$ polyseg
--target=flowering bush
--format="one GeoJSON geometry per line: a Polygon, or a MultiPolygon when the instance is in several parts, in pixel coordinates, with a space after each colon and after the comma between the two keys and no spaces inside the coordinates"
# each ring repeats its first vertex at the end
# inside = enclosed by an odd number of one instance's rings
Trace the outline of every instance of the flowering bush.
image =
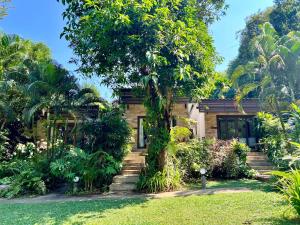
{"type": "Polygon", "coordinates": [[[25,144],[21,144],[21,143],[16,146],[16,149],[13,153],[14,156],[20,159],[32,158],[34,155],[35,154],[39,152],[39,149],[31,142],[29,142],[25,144]]]}
{"type": "Polygon", "coordinates": [[[204,167],[207,171],[207,176],[218,178],[237,178],[241,177],[248,176],[248,172],[249,168],[246,164],[247,152],[250,151],[249,147],[235,140],[226,141],[210,139],[199,140],[193,139],[187,142],[177,145],[178,150],[176,155],[180,163],[179,164],[185,180],[194,179],[200,177],[200,169],[204,167]]]}

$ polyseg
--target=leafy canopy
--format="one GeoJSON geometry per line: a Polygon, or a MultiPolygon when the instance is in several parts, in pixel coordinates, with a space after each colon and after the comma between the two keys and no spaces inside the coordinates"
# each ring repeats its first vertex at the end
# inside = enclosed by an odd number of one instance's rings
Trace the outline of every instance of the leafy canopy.
{"type": "Polygon", "coordinates": [[[62,35],[69,41],[77,57],[74,61],[79,65],[79,70],[88,75],[96,74],[102,77],[104,83],[116,89],[125,85],[132,87],[140,86],[152,79],[157,83],[161,92],[165,96],[164,89],[167,87],[186,92],[185,95],[198,90],[207,75],[212,73],[216,60],[215,51],[212,38],[208,35],[207,26],[224,13],[224,0],[215,1],[179,0],[165,1],[147,0],[143,1],[133,0],[118,0],[114,1],[106,0],[99,1],[65,0],[61,1],[67,8],[63,15],[67,22],[66,26],[62,35]]]}
{"type": "MultiPolygon", "coordinates": [[[[238,56],[229,65],[227,72],[230,78],[239,65],[244,65],[251,61],[254,61],[257,57],[256,51],[253,51],[252,44],[252,40],[256,37],[260,35],[261,31],[260,26],[265,23],[268,22],[273,26],[276,31],[278,36],[281,37],[291,32],[298,31],[300,30],[299,22],[300,14],[300,7],[299,0],[274,0],[274,6],[266,9],[265,11],[259,12],[249,17],[246,22],[246,26],[243,30],[239,32],[240,40],[240,46],[238,56]]],[[[238,81],[240,85],[243,85],[250,82],[250,83],[254,81],[252,76],[245,76],[241,77],[238,81]]],[[[257,97],[259,94],[259,89],[248,94],[248,97],[257,97]]]]}

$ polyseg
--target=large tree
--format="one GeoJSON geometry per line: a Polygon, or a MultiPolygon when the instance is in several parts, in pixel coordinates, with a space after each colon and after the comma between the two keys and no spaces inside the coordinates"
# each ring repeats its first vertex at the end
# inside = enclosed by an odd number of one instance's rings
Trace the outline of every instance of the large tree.
{"type": "MultiPolygon", "coordinates": [[[[300,0],[274,0],[274,6],[267,9],[265,11],[259,12],[249,17],[246,22],[246,26],[240,33],[240,46],[238,56],[230,64],[227,73],[230,78],[239,65],[243,65],[257,58],[257,52],[253,50],[251,43],[253,39],[254,39],[261,34],[260,26],[266,22],[270,22],[276,31],[277,35],[281,37],[293,31],[299,31],[300,27],[299,23],[300,15],[300,0]]],[[[239,84],[243,85],[249,82],[254,82],[253,77],[249,76],[244,76],[238,80],[239,84]]],[[[258,97],[259,94],[257,90],[249,93],[248,97],[258,97]]]]}
{"type": "Polygon", "coordinates": [[[241,65],[233,72],[232,77],[233,81],[238,87],[237,97],[238,103],[253,90],[257,90],[258,96],[262,102],[262,106],[266,107],[277,114],[280,120],[284,134],[286,135],[286,130],[281,111],[284,105],[289,105],[290,102],[295,102],[300,95],[300,88],[299,90],[300,78],[298,73],[300,66],[299,67],[300,57],[300,36],[299,32],[291,32],[287,35],[280,37],[272,25],[267,22],[261,28],[261,34],[256,37],[251,41],[251,45],[256,56],[256,59],[248,62],[244,65],[241,65]],[[237,80],[244,76],[251,76],[253,81],[243,85],[241,85],[237,80]]]}
{"type": "Polygon", "coordinates": [[[158,170],[163,170],[166,162],[166,146],[169,139],[169,135],[173,103],[176,97],[184,95],[194,97],[203,94],[203,87],[214,72],[214,65],[218,59],[215,52],[212,39],[206,27],[225,12],[224,0],[210,0],[206,1],[192,0],[114,0],[60,0],[67,6],[63,15],[67,23],[62,35],[68,40],[77,57],[74,61],[78,64],[79,70],[87,75],[95,74],[101,77],[104,84],[108,85],[116,91],[122,87],[130,87],[140,89],[145,97],[145,103],[150,130],[149,159],[158,170]],[[155,136],[155,147],[151,143],[155,136]]]}

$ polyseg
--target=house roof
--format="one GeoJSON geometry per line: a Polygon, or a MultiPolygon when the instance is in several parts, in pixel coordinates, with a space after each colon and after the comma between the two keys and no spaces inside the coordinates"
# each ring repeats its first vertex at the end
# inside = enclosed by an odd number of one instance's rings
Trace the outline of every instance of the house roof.
{"type": "MultiPolygon", "coordinates": [[[[236,113],[240,112],[237,102],[233,99],[215,99],[211,100],[207,99],[209,100],[202,100],[199,104],[199,111],[201,112],[226,113],[236,113]]],[[[249,113],[256,113],[260,111],[261,111],[261,107],[260,107],[258,99],[246,99],[242,101],[241,106],[244,112],[249,113]]]]}
{"type": "MultiPolygon", "coordinates": [[[[240,112],[239,108],[235,100],[233,99],[208,99],[206,100],[202,100],[199,104],[199,111],[201,112],[230,113],[236,113],[240,112]]],[[[143,102],[143,96],[138,96],[134,93],[132,89],[124,89],[126,88],[119,90],[120,96],[119,102],[122,104],[142,104],[143,102]]],[[[243,109],[246,113],[256,113],[260,111],[261,111],[261,107],[260,107],[258,99],[246,99],[244,100],[243,100],[241,105],[243,109]]],[[[190,99],[186,97],[178,97],[180,98],[176,98],[176,103],[182,103],[184,104],[191,103],[190,99]]]]}
{"type": "MultiPolygon", "coordinates": [[[[142,95],[138,97],[132,90],[133,89],[122,89],[118,92],[120,92],[120,97],[119,102],[122,104],[142,104],[144,100],[142,95]]],[[[179,97],[175,99],[176,103],[183,103],[183,104],[191,102],[189,100],[189,98],[185,97],[179,97]]]]}

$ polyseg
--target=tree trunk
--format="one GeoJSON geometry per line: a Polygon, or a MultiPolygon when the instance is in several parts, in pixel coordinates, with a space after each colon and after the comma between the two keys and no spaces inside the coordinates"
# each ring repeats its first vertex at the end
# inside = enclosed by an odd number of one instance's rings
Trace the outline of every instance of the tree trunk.
{"type": "MultiPolygon", "coordinates": [[[[170,135],[171,127],[171,118],[172,100],[172,92],[168,89],[167,88],[166,95],[166,104],[163,113],[163,129],[165,129],[170,135]]],[[[160,171],[163,171],[167,164],[168,157],[168,153],[166,147],[168,146],[165,146],[160,152],[158,160],[158,166],[160,171]]]]}

